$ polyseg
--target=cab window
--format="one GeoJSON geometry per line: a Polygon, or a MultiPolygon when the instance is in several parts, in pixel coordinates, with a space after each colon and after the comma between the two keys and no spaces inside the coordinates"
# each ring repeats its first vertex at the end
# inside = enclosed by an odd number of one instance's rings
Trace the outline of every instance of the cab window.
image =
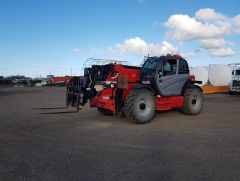
{"type": "Polygon", "coordinates": [[[163,70],[163,76],[167,76],[176,74],[177,66],[177,60],[175,59],[168,59],[168,61],[167,59],[165,63],[164,61],[163,70]]]}
{"type": "Polygon", "coordinates": [[[189,74],[189,69],[187,61],[183,59],[180,59],[179,62],[179,74],[189,74]]]}

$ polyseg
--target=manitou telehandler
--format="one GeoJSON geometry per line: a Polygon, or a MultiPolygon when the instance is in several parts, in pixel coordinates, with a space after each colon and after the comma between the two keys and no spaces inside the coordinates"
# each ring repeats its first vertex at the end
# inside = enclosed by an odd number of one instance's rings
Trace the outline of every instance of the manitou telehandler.
{"type": "Polygon", "coordinates": [[[156,110],[170,110],[177,107],[183,113],[189,115],[196,115],[201,112],[203,105],[203,97],[201,88],[194,84],[202,82],[195,80],[194,76],[189,75],[189,69],[187,61],[179,55],[166,55],[168,56],[152,57],[147,57],[141,67],[129,66],[118,64],[94,65],[84,69],[84,75],[83,79],[75,78],[71,80],[67,88],[66,101],[67,106],[75,106],[77,110],[81,109],[90,99],[90,107],[97,107],[100,113],[106,115],[113,115],[122,114],[131,122],[140,124],[149,122],[155,114],[156,110]]]}

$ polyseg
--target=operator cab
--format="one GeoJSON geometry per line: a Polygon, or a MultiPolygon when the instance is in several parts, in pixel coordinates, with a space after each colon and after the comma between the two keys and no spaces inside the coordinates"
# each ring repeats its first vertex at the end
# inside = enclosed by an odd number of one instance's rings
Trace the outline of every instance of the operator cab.
{"type": "Polygon", "coordinates": [[[189,78],[189,69],[187,61],[180,56],[178,55],[166,55],[168,56],[152,57],[148,57],[144,63],[141,70],[141,83],[148,86],[157,91],[157,95],[158,94],[162,96],[178,96],[182,94],[182,89],[188,80],[189,78]]]}

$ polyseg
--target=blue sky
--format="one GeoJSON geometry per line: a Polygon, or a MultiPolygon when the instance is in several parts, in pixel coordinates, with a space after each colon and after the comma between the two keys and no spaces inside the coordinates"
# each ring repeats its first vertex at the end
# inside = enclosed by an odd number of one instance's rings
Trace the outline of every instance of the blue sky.
{"type": "Polygon", "coordinates": [[[180,1],[176,0],[169,1],[153,0],[84,0],[0,0],[0,75],[6,76],[20,74],[33,77],[38,76],[45,76],[51,72],[56,75],[61,75],[70,74],[71,67],[74,75],[80,75],[83,62],[88,58],[92,57],[97,58],[118,59],[131,61],[135,64],[140,64],[146,54],[154,55],[163,54],[169,51],[183,54],[189,61],[192,66],[225,63],[240,62],[239,54],[240,48],[239,41],[240,43],[240,8],[238,0],[229,0],[228,2],[213,0],[197,0],[193,1],[185,0],[180,1]]]}

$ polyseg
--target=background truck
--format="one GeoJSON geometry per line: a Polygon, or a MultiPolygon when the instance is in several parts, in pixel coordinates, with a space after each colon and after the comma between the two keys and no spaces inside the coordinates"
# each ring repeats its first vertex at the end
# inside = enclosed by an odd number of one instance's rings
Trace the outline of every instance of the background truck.
{"type": "Polygon", "coordinates": [[[240,93],[240,68],[233,70],[232,73],[232,80],[229,88],[230,90],[229,89],[230,94],[239,93],[240,93]]]}
{"type": "Polygon", "coordinates": [[[203,97],[201,88],[194,83],[202,83],[199,81],[195,81],[194,76],[189,75],[189,69],[187,61],[179,55],[166,55],[168,56],[152,57],[147,57],[141,67],[130,66],[118,64],[94,65],[84,69],[84,75],[83,79],[76,78],[71,80],[67,88],[66,99],[67,106],[75,106],[77,110],[81,109],[90,99],[90,107],[97,107],[100,113],[106,115],[113,115],[122,114],[131,122],[140,124],[150,122],[156,111],[169,110],[176,108],[180,109],[181,112],[188,115],[197,115],[202,111],[203,103],[203,97]],[[95,88],[97,84],[98,89],[95,88]]]}

